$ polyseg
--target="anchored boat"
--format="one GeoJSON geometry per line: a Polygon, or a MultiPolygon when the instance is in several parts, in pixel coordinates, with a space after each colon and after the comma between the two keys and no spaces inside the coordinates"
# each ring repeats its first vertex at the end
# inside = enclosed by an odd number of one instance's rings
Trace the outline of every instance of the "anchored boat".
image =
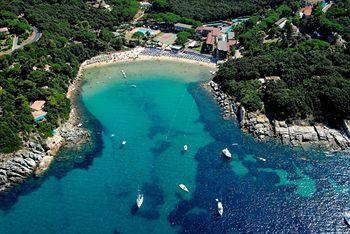
{"type": "Polygon", "coordinates": [[[229,148],[226,148],[222,150],[222,153],[228,158],[232,158],[232,156],[229,150],[227,149],[229,148]]]}
{"type": "Polygon", "coordinates": [[[139,209],[142,205],[144,200],[143,194],[140,193],[140,190],[138,190],[138,195],[136,201],[137,206],[139,209]]]}
{"type": "Polygon", "coordinates": [[[126,72],[125,74],[124,70],[122,70],[122,74],[125,79],[126,77],[126,72]]]}
{"type": "Polygon", "coordinates": [[[184,151],[187,151],[188,150],[188,146],[186,145],[184,145],[183,148],[184,151]]]}
{"type": "Polygon", "coordinates": [[[188,188],[183,184],[179,184],[179,187],[183,190],[187,192],[189,192],[188,188]]]}
{"type": "Polygon", "coordinates": [[[221,217],[223,214],[223,206],[222,202],[221,202],[217,199],[215,199],[217,203],[217,208],[218,212],[220,215],[221,217]]]}

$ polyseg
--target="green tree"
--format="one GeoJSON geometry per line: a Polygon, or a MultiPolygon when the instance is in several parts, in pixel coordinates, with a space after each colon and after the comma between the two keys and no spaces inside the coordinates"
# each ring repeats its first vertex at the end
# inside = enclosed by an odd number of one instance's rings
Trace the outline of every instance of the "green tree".
{"type": "Polygon", "coordinates": [[[176,42],[178,44],[183,45],[188,42],[189,38],[192,35],[188,32],[185,31],[177,33],[177,37],[176,42]]]}

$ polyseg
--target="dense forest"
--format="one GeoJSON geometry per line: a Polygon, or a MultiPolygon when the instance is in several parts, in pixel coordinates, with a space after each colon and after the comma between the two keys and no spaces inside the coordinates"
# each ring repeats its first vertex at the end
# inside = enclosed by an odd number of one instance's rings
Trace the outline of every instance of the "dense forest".
{"type": "Polygon", "coordinates": [[[19,148],[21,140],[28,139],[32,133],[40,133],[42,137],[47,137],[60,121],[68,118],[70,110],[70,102],[65,96],[69,83],[75,76],[82,61],[104,51],[120,49],[123,43],[121,38],[114,37],[112,33],[118,25],[131,19],[138,10],[138,2],[131,0],[112,0],[108,2],[112,7],[111,11],[104,9],[97,9],[88,4],[87,1],[71,0],[2,0],[0,4],[0,19],[4,22],[8,22],[7,18],[22,14],[29,24],[38,28],[44,33],[40,41],[27,46],[11,55],[0,57],[0,152],[11,152],[19,148]],[[47,112],[46,121],[36,125],[32,117],[29,104],[36,100],[46,100],[45,111],[47,112]],[[45,67],[51,67],[48,71],[45,67]]]}
{"type": "Polygon", "coordinates": [[[350,0],[338,0],[334,6],[332,6],[326,14],[327,18],[328,19],[332,22],[334,22],[338,25],[340,25],[334,30],[344,37],[345,40],[349,41],[350,39],[350,0]]]}
{"type": "MultiPolygon", "coordinates": [[[[265,113],[270,119],[286,120],[290,122],[297,120],[305,120],[310,123],[321,122],[338,125],[343,118],[350,118],[350,57],[349,48],[344,45],[338,45],[337,40],[341,34],[344,38],[348,29],[346,25],[348,21],[337,18],[335,13],[324,14],[317,6],[311,17],[303,19],[294,15],[292,10],[285,5],[273,10],[268,11],[264,17],[258,16],[252,16],[246,24],[236,29],[240,32],[239,38],[242,45],[245,49],[244,57],[237,60],[231,60],[221,66],[215,80],[221,84],[227,92],[236,97],[238,101],[250,111],[259,111],[265,113]],[[286,25],[282,30],[273,23],[282,16],[289,18],[286,25]],[[262,84],[261,79],[266,82],[262,84]]],[[[335,9],[339,8],[337,4],[343,4],[346,0],[336,2],[335,9]]]]}
{"type": "Polygon", "coordinates": [[[192,18],[201,21],[209,21],[221,19],[225,19],[240,16],[245,16],[250,15],[259,11],[264,8],[273,8],[277,6],[283,2],[290,4],[294,4],[298,1],[286,0],[261,0],[257,1],[253,0],[212,0],[208,1],[198,0],[153,0],[154,10],[160,12],[172,12],[177,14],[188,18],[192,18]]]}

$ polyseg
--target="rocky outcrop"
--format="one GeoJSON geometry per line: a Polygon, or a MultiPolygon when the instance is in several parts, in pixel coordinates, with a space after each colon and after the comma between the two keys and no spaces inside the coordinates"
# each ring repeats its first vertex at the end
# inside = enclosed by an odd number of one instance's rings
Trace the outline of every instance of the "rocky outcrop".
{"type": "Polygon", "coordinates": [[[80,127],[77,121],[77,115],[75,110],[73,108],[69,121],[64,124],[56,130],[56,134],[41,142],[39,137],[32,137],[34,141],[24,143],[23,148],[20,150],[12,154],[6,154],[0,155],[0,192],[5,192],[14,186],[22,182],[27,178],[31,176],[40,176],[47,170],[61,146],[64,145],[68,147],[76,147],[86,142],[90,139],[90,135],[88,131],[80,127]]]}
{"type": "Polygon", "coordinates": [[[35,170],[44,156],[46,155],[46,152],[41,145],[33,142],[30,142],[25,145],[25,149],[21,150],[17,152],[11,156],[6,160],[0,163],[0,192],[6,191],[14,185],[23,182],[23,180],[30,176],[35,170]]]}
{"type": "Polygon", "coordinates": [[[345,120],[345,118],[342,122],[344,131],[348,138],[349,137],[350,139],[350,120],[345,120]]]}
{"type": "Polygon", "coordinates": [[[212,81],[210,81],[207,85],[223,110],[225,118],[230,117],[235,117],[238,121],[243,131],[245,131],[251,134],[260,140],[273,138],[278,139],[284,144],[288,144],[294,146],[322,146],[327,149],[337,151],[350,149],[349,126],[349,121],[344,119],[343,128],[344,131],[330,128],[321,124],[313,126],[305,126],[292,124],[288,124],[284,121],[270,121],[264,114],[260,113],[247,112],[241,104],[235,102],[233,98],[227,95],[221,91],[219,85],[212,81]]]}
{"type": "Polygon", "coordinates": [[[265,139],[273,136],[273,133],[269,119],[264,115],[260,115],[255,113],[246,113],[245,109],[241,106],[239,109],[239,122],[242,129],[250,133],[255,137],[261,139],[265,139]]]}
{"type": "Polygon", "coordinates": [[[229,118],[237,115],[235,115],[235,114],[237,110],[237,107],[229,96],[219,89],[219,85],[212,81],[211,80],[208,84],[204,84],[204,87],[210,90],[213,94],[215,99],[219,104],[221,108],[223,111],[224,118],[229,118]]]}
{"type": "Polygon", "coordinates": [[[284,144],[290,144],[294,146],[303,145],[321,145],[328,149],[335,150],[344,150],[350,147],[350,141],[348,137],[339,130],[329,128],[323,125],[308,126],[304,126],[292,125],[288,126],[285,122],[281,121],[274,121],[273,125],[274,129],[274,133],[275,137],[280,138],[284,144]]]}

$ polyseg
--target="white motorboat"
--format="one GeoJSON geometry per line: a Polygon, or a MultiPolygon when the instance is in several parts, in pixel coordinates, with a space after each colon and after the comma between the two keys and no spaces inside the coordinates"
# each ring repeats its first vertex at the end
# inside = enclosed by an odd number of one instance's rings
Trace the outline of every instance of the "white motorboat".
{"type": "Polygon", "coordinates": [[[232,143],[232,146],[238,146],[238,143],[232,143]]]}
{"type": "Polygon", "coordinates": [[[232,156],[229,150],[227,149],[229,148],[226,148],[222,150],[222,153],[228,158],[232,158],[232,156]]]}
{"type": "Polygon", "coordinates": [[[221,217],[223,214],[223,206],[222,202],[221,202],[217,199],[215,199],[217,203],[217,208],[218,212],[220,215],[221,217]]]}
{"type": "Polygon", "coordinates": [[[78,127],[80,127],[84,124],[81,123],[80,122],[77,126],[78,127]]]}
{"type": "Polygon", "coordinates": [[[136,198],[136,203],[139,209],[142,205],[144,200],[143,194],[140,193],[140,189],[138,192],[137,200],[136,198]]]}
{"type": "Polygon", "coordinates": [[[113,133],[109,136],[112,138],[116,135],[113,133]]]}
{"type": "Polygon", "coordinates": [[[188,150],[188,146],[186,145],[184,145],[183,148],[184,151],[187,151],[188,150]]]}
{"type": "Polygon", "coordinates": [[[259,157],[258,158],[258,159],[265,162],[267,160],[265,158],[259,157]]]}
{"type": "Polygon", "coordinates": [[[125,145],[127,143],[124,139],[122,142],[122,145],[125,145]]]}
{"type": "Polygon", "coordinates": [[[179,184],[179,187],[183,190],[187,192],[189,192],[188,188],[183,184],[179,184]]]}

